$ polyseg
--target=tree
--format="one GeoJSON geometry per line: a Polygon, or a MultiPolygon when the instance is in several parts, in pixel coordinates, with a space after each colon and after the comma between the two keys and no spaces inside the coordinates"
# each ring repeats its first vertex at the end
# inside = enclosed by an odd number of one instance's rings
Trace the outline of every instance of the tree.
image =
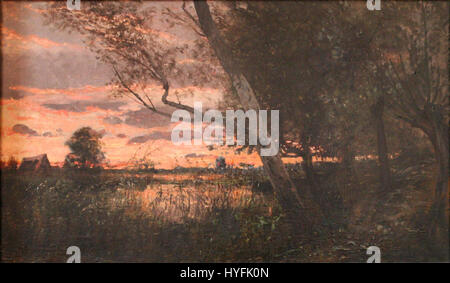
{"type": "Polygon", "coordinates": [[[362,131],[369,126],[367,104],[373,100],[373,93],[367,91],[370,85],[366,75],[369,68],[368,59],[373,53],[371,46],[376,31],[374,21],[368,21],[364,14],[366,7],[360,3],[323,2],[319,3],[305,2],[250,2],[245,5],[230,4],[230,11],[220,23],[227,42],[231,47],[233,56],[254,89],[258,100],[263,107],[280,109],[282,134],[280,143],[283,157],[301,157],[307,181],[313,189],[319,191],[320,185],[313,166],[313,158],[336,157],[342,162],[344,169],[352,175],[352,163],[358,148],[357,140],[361,138],[362,131]]]}
{"type": "Polygon", "coordinates": [[[380,73],[385,75],[383,80],[389,84],[389,97],[387,104],[394,116],[413,127],[421,130],[428,138],[433,148],[437,166],[437,178],[434,193],[434,201],[431,211],[432,224],[429,231],[430,235],[438,245],[447,247],[442,249],[448,252],[448,168],[449,157],[448,140],[449,111],[448,88],[448,29],[449,25],[448,2],[427,2],[421,1],[417,3],[399,3],[391,4],[383,20],[382,28],[386,38],[384,56],[385,64],[377,64],[377,68],[380,73]]]}
{"type": "Polygon", "coordinates": [[[382,185],[383,192],[388,192],[391,188],[391,178],[388,154],[387,142],[386,138],[385,129],[383,118],[384,108],[384,97],[380,96],[377,100],[377,102],[371,106],[371,113],[372,113],[377,135],[377,141],[378,159],[380,166],[380,178],[382,185]]]}
{"type": "Polygon", "coordinates": [[[10,156],[9,161],[8,159],[6,167],[8,170],[15,171],[16,171],[18,167],[18,163],[17,159],[13,156],[10,156]]]}
{"type": "Polygon", "coordinates": [[[70,147],[71,151],[66,157],[64,165],[65,168],[84,168],[82,169],[97,167],[101,164],[105,157],[102,151],[101,146],[101,141],[102,135],[89,127],[82,127],[73,133],[72,137],[64,144],[70,147]]]}
{"type": "MultiPolygon", "coordinates": [[[[223,42],[213,22],[207,2],[196,2],[194,4],[198,19],[191,14],[183,2],[182,15],[167,9],[167,21],[180,22],[193,27],[193,31],[198,35],[193,45],[174,45],[163,41],[154,35],[154,30],[151,25],[155,12],[152,8],[142,9],[135,3],[92,2],[86,3],[81,11],[69,11],[60,3],[51,4],[46,18],[60,29],[74,29],[87,36],[88,46],[98,53],[98,58],[111,65],[116,76],[112,82],[118,95],[128,96],[151,111],[166,116],[171,116],[157,108],[151,99],[145,94],[142,85],[153,82],[159,83],[164,90],[160,101],[169,106],[194,112],[193,108],[180,102],[175,102],[168,99],[170,86],[174,84],[179,85],[188,80],[195,85],[210,83],[222,84],[230,81],[231,87],[239,99],[241,106],[245,109],[259,110],[260,106],[250,85],[244,75],[238,70],[227,47],[223,42]],[[188,55],[199,61],[195,68],[182,68],[177,64],[180,54],[188,55]],[[205,43],[205,37],[209,43],[210,49],[205,43]],[[224,78],[225,72],[231,80],[224,78]]],[[[307,198],[308,193],[303,189],[304,201],[299,195],[295,185],[290,178],[279,155],[272,157],[261,157],[267,174],[274,188],[279,201],[289,220],[293,223],[311,224],[310,215],[320,214],[320,210],[307,198]]]]}
{"type": "MultiPolygon", "coordinates": [[[[321,217],[321,212],[319,208],[312,198],[308,190],[303,189],[300,197],[296,186],[292,181],[283,163],[280,153],[274,156],[260,156],[266,173],[274,189],[275,194],[283,210],[286,214],[288,221],[293,225],[298,227],[309,228],[313,227],[321,217]]],[[[235,60],[231,49],[224,40],[213,19],[208,4],[204,1],[194,1],[195,10],[197,14],[199,26],[207,38],[210,45],[228,76],[232,86],[232,89],[244,110],[252,109],[257,110],[261,109],[260,103],[257,98],[254,89],[247,79],[240,66],[235,60]]],[[[258,150],[261,145],[257,145],[258,150]]]]}
{"type": "Polygon", "coordinates": [[[333,68],[330,63],[330,40],[323,35],[322,27],[327,25],[321,21],[328,12],[325,5],[318,5],[314,3],[286,2],[282,4],[270,2],[261,3],[249,2],[244,6],[232,6],[226,20],[220,21],[220,28],[232,51],[234,59],[253,88],[256,96],[262,108],[269,108],[280,109],[281,115],[281,157],[302,157],[304,170],[311,187],[318,187],[312,164],[313,157],[326,155],[323,145],[329,134],[329,122],[323,99],[324,88],[327,78],[327,74],[333,68]]]}

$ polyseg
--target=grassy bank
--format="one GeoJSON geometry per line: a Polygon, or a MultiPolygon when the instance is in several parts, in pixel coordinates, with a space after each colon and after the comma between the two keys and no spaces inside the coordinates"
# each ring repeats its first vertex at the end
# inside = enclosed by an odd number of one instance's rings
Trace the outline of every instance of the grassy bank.
{"type": "MultiPolygon", "coordinates": [[[[430,192],[432,181],[426,166],[420,169],[423,174],[402,176],[403,171],[397,170],[395,190],[380,196],[377,191],[375,164],[368,162],[359,164],[353,176],[343,176],[334,165],[317,169],[321,181],[318,187],[312,189],[315,197],[325,213],[322,229],[317,231],[298,231],[293,235],[288,233],[281,213],[262,174],[221,173],[197,173],[183,177],[169,174],[142,174],[106,171],[94,174],[58,171],[46,176],[11,173],[4,173],[2,177],[2,260],[9,262],[63,262],[69,257],[65,254],[67,246],[80,246],[83,262],[279,262],[293,261],[298,262],[345,262],[349,261],[364,262],[367,258],[365,251],[368,246],[375,245],[381,248],[384,261],[433,261],[442,259],[427,246],[424,233],[427,221],[426,212],[431,199],[430,192]]],[[[300,188],[309,186],[300,171],[291,170],[300,188]]]]}

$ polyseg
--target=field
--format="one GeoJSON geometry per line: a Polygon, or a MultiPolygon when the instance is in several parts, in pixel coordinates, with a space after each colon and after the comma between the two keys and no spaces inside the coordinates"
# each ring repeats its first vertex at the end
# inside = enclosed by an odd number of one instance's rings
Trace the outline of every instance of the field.
{"type": "MultiPolygon", "coordinates": [[[[430,164],[422,164],[408,171],[396,170],[394,190],[380,196],[376,189],[376,163],[360,160],[354,176],[342,176],[336,164],[323,164],[316,169],[321,179],[320,189],[314,190],[314,196],[324,211],[325,217],[322,228],[317,231],[296,231],[294,235],[289,233],[268,182],[260,171],[247,171],[243,170],[220,172],[203,171],[188,173],[148,173],[125,171],[77,172],[58,170],[46,175],[22,174],[15,172],[2,172],[2,260],[8,262],[66,262],[66,249],[70,246],[80,246],[82,262],[363,262],[367,261],[366,249],[370,246],[380,246],[383,261],[443,261],[442,255],[426,240],[426,213],[431,201],[432,177],[430,164]]],[[[299,168],[291,167],[291,172],[300,188],[308,186],[299,168]]]]}

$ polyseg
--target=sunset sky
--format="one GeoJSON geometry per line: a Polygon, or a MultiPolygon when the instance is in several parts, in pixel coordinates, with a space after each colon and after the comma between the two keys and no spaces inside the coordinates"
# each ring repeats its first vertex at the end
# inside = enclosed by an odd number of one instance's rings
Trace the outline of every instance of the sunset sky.
{"type": "MultiPolygon", "coordinates": [[[[256,154],[249,155],[243,154],[237,155],[230,149],[223,148],[208,150],[206,146],[174,146],[170,139],[171,130],[175,125],[169,119],[153,113],[128,98],[111,98],[111,88],[106,86],[113,76],[111,68],[97,60],[92,52],[88,50],[84,44],[82,35],[60,31],[43,23],[42,9],[46,7],[44,3],[10,2],[2,2],[3,21],[2,26],[2,41],[3,67],[1,109],[1,158],[6,161],[11,155],[21,160],[21,158],[46,153],[51,163],[61,165],[69,149],[64,143],[74,131],[83,126],[89,126],[103,134],[103,147],[109,164],[120,168],[135,155],[139,156],[148,151],[152,152],[151,159],[157,162],[159,168],[172,168],[176,166],[207,166],[213,162],[217,156],[222,155],[227,158],[227,162],[236,164],[243,162],[260,165],[260,161],[256,154]]],[[[186,86],[179,92],[192,94],[182,98],[183,103],[193,105],[194,101],[201,101],[205,107],[215,107],[222,97],[221,89],[186,86]]],[[[175,42],[190,40],[189,32],[183,30],[173,33],[161,31],[158,35],[175,42]]],[[[160,98],[163,91],[160,85],[147,86],[145,91],[159,107],[163,107],[160,98]]],[[[180,3],[168,3],[158,2],[150,5],[167,5],[179,9],[180,3]]],[[[168,108],[161,108],[170,113],[176,109],[168,108]]]]}

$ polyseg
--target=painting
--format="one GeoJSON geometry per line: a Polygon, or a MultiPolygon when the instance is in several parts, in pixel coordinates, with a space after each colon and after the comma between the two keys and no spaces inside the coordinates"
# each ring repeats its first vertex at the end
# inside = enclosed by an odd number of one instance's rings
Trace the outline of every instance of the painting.
{"type": "MultiPolygon", "coordinates": [[[[1,252],[2,262],[85,262],[206,263],[449,262],[448,117],[448,1],[241,1],[68,1],[2,1],[1,46],[1,252]]],[[[223,275],[266,277],[270,272],[264,268],[224,271],[223,275]]],[[[191,266],[179,272],[178,277],[218,277],[217,272],[198,270],[191,266]]]]}

